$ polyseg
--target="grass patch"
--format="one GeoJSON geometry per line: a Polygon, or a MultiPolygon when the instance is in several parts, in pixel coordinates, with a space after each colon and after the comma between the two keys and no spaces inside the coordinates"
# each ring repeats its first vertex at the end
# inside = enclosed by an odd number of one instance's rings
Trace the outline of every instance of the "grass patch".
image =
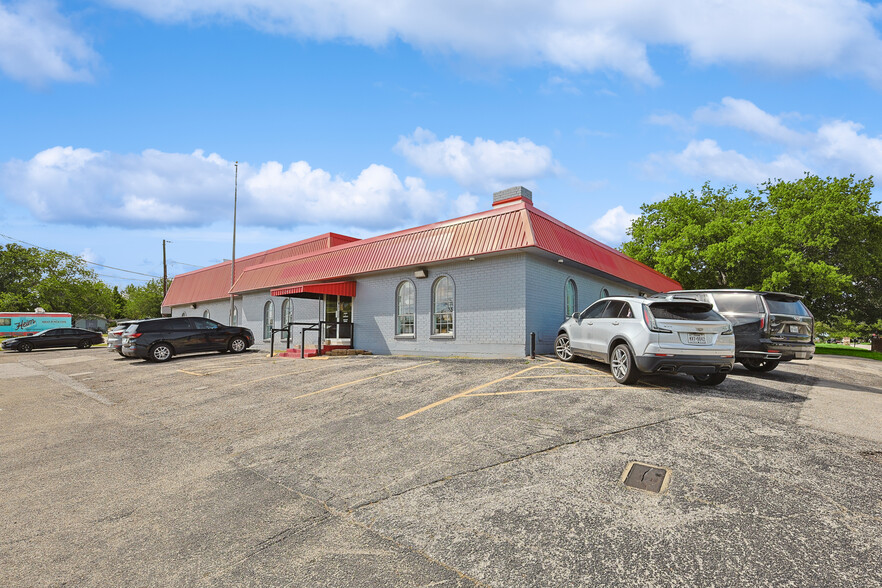
{"type": "Polygon", "coordinates": [[[867,350],[844,345],[832,344],[816,344],[816,354],[838,355],[845,356],[849,356],[872,359],[882,361],[882,353],[867,350]]]}

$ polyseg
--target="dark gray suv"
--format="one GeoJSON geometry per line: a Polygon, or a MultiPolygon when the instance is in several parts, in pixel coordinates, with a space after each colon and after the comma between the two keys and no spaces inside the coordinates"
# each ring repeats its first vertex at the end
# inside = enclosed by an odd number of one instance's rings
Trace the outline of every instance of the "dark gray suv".
{"type": "Polygon", "coordinates": [[[216,351],[241,353],[254,344],[254,337],[251,330],[243,327],[227,326],[206,318],[198,317],[178,317],[145,320],[130,326],[123,335],[122,352],[126,357],[138,357],[157,362],[167,361],[174,355],[197,352],[216,351]]]}
{"type": "Polygon", "coordinates": [[[690,298],[713,303],[715,310],[732,322],[735,338],[735,359],[751,371],[772,371],[783,361],[812,359],[814,352],[814,317],[803,303],[801,296],[787,293],[746,290],[709,289],[674,291],[654,296],[665,298],[690,298]]]}

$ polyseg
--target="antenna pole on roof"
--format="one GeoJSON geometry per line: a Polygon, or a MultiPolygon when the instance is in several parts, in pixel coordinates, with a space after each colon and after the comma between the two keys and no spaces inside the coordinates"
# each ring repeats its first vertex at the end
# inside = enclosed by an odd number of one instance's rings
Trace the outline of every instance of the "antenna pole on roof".
{"type": "MultiPolygon", "coordinates": [[[[236,225],[237,197],[238,169],[238,161],[235,161],[235,168],[234,193],[234,206],[233,229],[232,249],[231,270],[231,291],[234,284],[235,278],[235,263],[236,225]]],[[[235,310],[234,303],[234,296],[232,292],[230,294],[230,310],[229,325],[234,325],[234,314],[235,310]]]]}

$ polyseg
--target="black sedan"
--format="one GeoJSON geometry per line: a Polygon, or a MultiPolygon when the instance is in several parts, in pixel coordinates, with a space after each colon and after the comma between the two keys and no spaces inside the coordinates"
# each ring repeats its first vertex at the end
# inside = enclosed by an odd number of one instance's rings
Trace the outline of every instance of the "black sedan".
{"type": "Polygon", "coordinates": [[[33,335],[13,338],[3,341],[0,346],[4,350],[16,350],[20,352],[28,352],[33,349],[44,348],[73,347],[84,349],[104,342],[102,335],[96,332],[75,328],[56,328],[46,330],[33,335]]]}

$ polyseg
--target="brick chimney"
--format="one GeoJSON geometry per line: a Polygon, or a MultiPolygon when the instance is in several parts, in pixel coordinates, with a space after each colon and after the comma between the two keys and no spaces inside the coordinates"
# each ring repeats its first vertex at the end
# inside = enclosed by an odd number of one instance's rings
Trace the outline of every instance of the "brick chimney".
{"type": "Polygon", "coordinates": [[[493,207],[510,204],[522,201],[528,202],[532,204],[532,192],[521,185],[495,192],[493,195],[493,207]]]}

